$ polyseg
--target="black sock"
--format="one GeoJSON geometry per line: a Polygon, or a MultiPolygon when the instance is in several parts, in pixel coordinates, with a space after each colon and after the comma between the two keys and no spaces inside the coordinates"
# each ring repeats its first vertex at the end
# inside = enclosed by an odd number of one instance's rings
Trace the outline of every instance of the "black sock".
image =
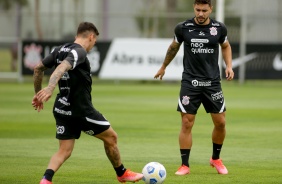
{"type": "Polygon", "coordinates": [[[212,159],[215,160],[220,158],[220,154],[222,146],[222,144],[219,144],[213,143],[213,150],[212,159]]]}
{"type": "Polygon", "coordinates": [[[189,167],[189,161],[190,149],[180,149],[182,164],[183,165],[185,165],[189,167]]]}
{"type": "Polygon", "coordinates": [[[52,179],[55,173],[52,169],[47,169],[44,174],[43,178],[44,178],[49,181],[52,181],[52,179]]]}
{"type": "Polygon", "coordinates": [[[116,172],[117,176],[119,176],[119,177],[123,175],[125,173],[126,169],[123,165],[124,164],[120,164],[122,165],[116,168],[114,168],[116,172]]]}

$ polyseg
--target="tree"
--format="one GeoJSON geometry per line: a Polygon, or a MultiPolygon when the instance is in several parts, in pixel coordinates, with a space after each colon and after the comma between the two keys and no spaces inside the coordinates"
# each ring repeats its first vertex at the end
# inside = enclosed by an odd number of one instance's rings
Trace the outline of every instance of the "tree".
{"type": "MultiPolygon", "coordinates": [[[[21,8],[28,5],[28,0],[0,0],[0,8],[1,8],[5,11],[7,11],[11,9],[15,4],[16,7],[16,37],[19,38],[20,38],[21,28],[21,8]]],[[[18,43],[17,42],[12,44],[10,50],[11,48],[11,54],[12,58],[11,65],[11,71],[16,71],[17,67],[17,63],[18,57],[17,47],[18,43]]]]}
{"type": "Polygon", "coordinates": [[[28,0],[0,0],[0,6],[5,10],[10,10],[13,5],[15,4],[20,6],[21,7],[28,5],[28,0]]]}

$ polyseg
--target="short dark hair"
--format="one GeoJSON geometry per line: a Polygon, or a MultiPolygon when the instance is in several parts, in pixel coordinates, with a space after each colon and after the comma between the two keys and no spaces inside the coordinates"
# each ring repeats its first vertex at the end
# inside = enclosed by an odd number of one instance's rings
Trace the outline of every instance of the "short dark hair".
{"type": "Polygon", "coordinates": [[[90,22],[81,22],[78,27],[77,31],[77,35],[82,34],[88,31],[90,31],[96,34],[97,37],[99,35],[99,31],[98,30],[94,24],[90,22]]]}
{"type": "Polygon", "coordinates": [[[209,4],[207,5],[211,6],[211,0],[195,0],[194,3],[195,4],[209,4]]]}

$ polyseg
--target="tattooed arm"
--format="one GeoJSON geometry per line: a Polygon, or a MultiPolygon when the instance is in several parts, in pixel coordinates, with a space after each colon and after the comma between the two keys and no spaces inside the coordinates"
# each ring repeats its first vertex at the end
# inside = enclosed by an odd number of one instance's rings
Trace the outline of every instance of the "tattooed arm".
{"type": "Polygon", "coordinates": [[[48,86],[42,89],[41,88],[43,76],[43,73],[46,68],[43,64],[40,64],[35,68],[34,73],[34,87],[36,95],[34,97],[32,103],[33,107],[39,112],[42,108],[43,110],[43,102],[45,102],[49,100],[52,95],[55,88],[58,82],[65,72],[66,72],[72,68],[71,64],[67,61],[65,60],[59,65],[58,65],[50,77],[49,81],[48,86]]]}
{"type": "Polygon", "coordinates": [[[33,76],[34,86],[35,94],[40,91],[42,87],[42,83],[44,74],[44,71],[48,68],[46,67],[41,63],[39,64],[34,68],[34,72],[33,76]]]}
{"type": "Polygon", "coordinates": [[[42,87],[42,83],[44,74],[44,71],[48,68],[44,66],[42,62],[41,63],[37,65],[34,69],[33,79],[34,83],[34,88],[35,94],[32,100],[32,105],[35,109],[35,111],[36,109],[39,113],[42,108],[43,110],[43,103],[38,100],[36,94],[40,91],[42,87]]]}
{"type": "Polygon", "coordinates": [[[176,55],[179,49],[181,44],[176,42],[174,39],[173,41],[170,45],[168,49],[163,63],[161,67],[157,73],[154,77],[155,79],[160,78],[161,81],[163,77],[164,76],[166,67],[167,67],[174,58],[176,55]]]}

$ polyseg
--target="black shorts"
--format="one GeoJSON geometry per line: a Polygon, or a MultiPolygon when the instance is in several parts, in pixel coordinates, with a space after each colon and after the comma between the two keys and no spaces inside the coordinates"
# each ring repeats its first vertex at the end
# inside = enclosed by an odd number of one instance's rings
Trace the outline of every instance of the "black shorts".
{"type": "Polygon", "coordinates": [[[197,114],[197,111],[202,103],[207,113],[221,113],[225,111],[226,111],[225,102],[220,82],[216,82],[210,83],[205,82],[201,83],[197,81],[197,85],[187,84],[181,86],[177,110],[178,111],[185,113],[193,114],[197,114]],[[198,85],[202,83],[202,86],[198,85]]]}
{"type": "Polygon", "coordinates": [[[54,114],[54,115],[56,122],[57,131],[56,134],[56,138],[61,140],[74,139],[79,139],[81,132],[82,131],[87,134],[93,136],[98,134],[106,130],[110,127],[110,124],[105,118],[102,114],[97,111],[95,111],[95,112],[91,114],[84,117],[75,117],[57,114],[54,114]]]}

